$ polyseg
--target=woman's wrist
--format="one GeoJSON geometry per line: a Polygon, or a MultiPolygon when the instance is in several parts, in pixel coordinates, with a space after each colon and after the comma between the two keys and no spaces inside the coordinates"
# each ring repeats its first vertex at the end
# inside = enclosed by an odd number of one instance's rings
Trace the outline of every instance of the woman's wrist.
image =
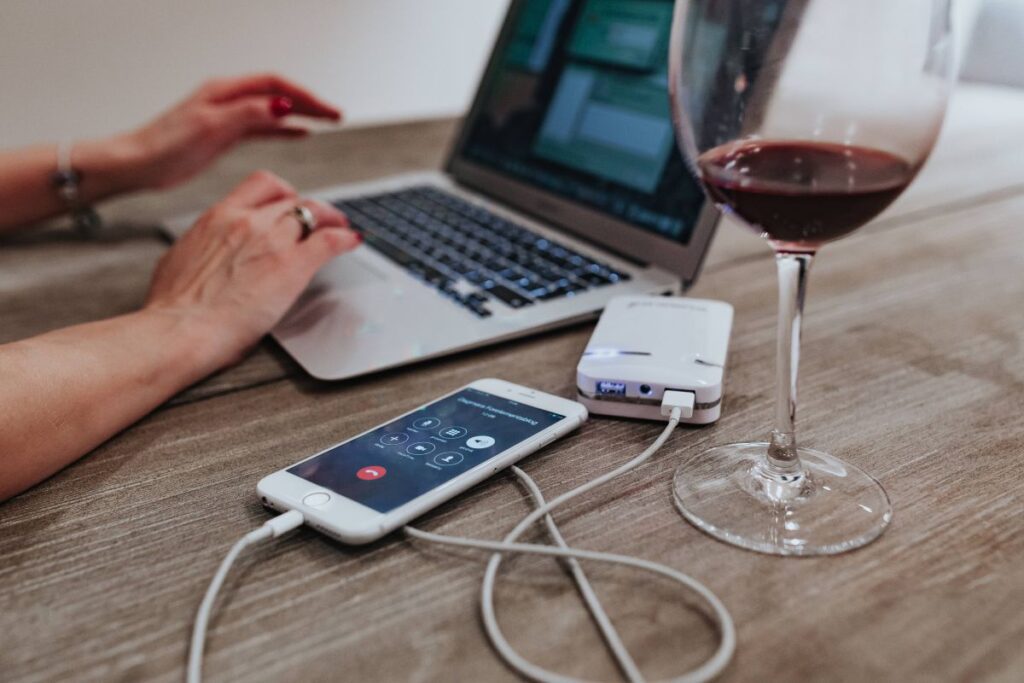
{"type": "Polygon", "coordinates": [[[145,155],[143,147],[134,133],[126,133],[103,139],[78,141],[74,143],[71,153],[71,167],[81,175],[80,193],[83,203],[90,204],[117,195],[145,189],[145,155]]]}
{"type": "Polygon", "coordinates": [[[187,378],[187,386],[217,371],[234,364],[242,359],[248,347],[230,333],[230,324],[212,313],[195,306],[184,306],[180,307],[151,304],[131,315],[146,321],[169,346],[171,353],[169,361],[173,363],[183,378],[187,378]]]}

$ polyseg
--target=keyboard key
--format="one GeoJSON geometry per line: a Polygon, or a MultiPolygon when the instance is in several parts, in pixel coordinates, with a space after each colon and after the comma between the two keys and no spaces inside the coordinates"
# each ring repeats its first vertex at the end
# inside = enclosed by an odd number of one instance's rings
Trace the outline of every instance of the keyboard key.
{"type": "Polygon", "coordinates": [[[531,291],[545,288],[543,284],[540,281],[531,279],[526,277],[523,277],[513,282],[522,290],[529,292],[531,291]]]}
{"type": "Polygon", "coordinates": [[[512,290],[501,285],[496,285],[486,291],[490,294],[512,308],[518,309],[532,304],[532,301],[525,297],[518,294],[512,290]]]}
{"type": "Polygon", "coordinates": [[[536,298],[546,301],[573,295],[586,290],[586,287],[575,283],[569,283],[562,285],[557,285],[550,287],[546,293],[536,298]]]}
{"type": "Polygon", "coordinates": [[[545,301],[573,295],[588,289],[627,280],[629,276],[525,228],[482,207],[435,188],[421,187],[367,197],[339,201],[334,204],[349,216],[354,228],[365,236],[367,244],[426,283],[436,288],[440,294],[481,319],[493,315],[493,298],[514,309],[545,301]]]}
{"type": "Polygon", "coordinates": [[[379,238],[373,235],[365,237],[365,242],[387,257],[401,266],[407,268],[412,265],[418,263],[415,257],[379,238]]]}
{"type": "Polygon", "coordinates": [[[532,298],[544,300],[543,297],[548,294],[548,287],[542,286],[531,289],[527,289],[527,292],[532,298]]]}
{"type": "Polygon", "coordinates": [[[580,276],[581,280],[591,285],[600,286],[611,284],[612,280],[608,277],[602,274],[594,272],[587,272],[580,276]]]}
{"type": "Polygon", "coordinates": [[[481,302],[470,301],[466,303],[467,308],[482,318],[490,317],[493,313],[481,302]]]}

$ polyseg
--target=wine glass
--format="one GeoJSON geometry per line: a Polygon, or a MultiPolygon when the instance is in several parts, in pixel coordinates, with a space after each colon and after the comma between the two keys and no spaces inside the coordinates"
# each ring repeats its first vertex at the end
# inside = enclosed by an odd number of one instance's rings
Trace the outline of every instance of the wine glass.
{"type": "Polygon", "coordinates": [[[888,496],[875,478],[830,454],[798,446],[795,430],[796,397],[801,319],[809,269],[819,247],[852,232],[879,214],[906,189],[931,153],[945,115],[954,62],[949,0],[677,0],[670,52],[670,90],[677,135],[687,161],[719,208],[761,234],[775,251],[779,278],[776,423],[768,442],[723,445],[701,453],[679,467],[674,478],[675,503],[686,518],[711,536],[748,549],[782,555],[823,555],[843,552],[871,542],[883,532],[893,516],[888,496]]]}

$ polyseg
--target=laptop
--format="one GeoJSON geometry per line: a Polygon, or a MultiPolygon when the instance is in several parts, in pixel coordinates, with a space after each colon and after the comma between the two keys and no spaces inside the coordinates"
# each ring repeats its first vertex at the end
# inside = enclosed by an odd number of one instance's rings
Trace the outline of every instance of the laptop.
{"type": "Polygon", "coordinates": [[[340,380],[507,340],[597,317],[609,299],[622,295],[681,293],[694,283],[716,227],[717,213],[705,200],[676,146],[667,93],[667,56],[673,0],[513,0],[479,88],[443,171],[409,174],[309,193],[341,208],[364,237],[364,246],[328,264],[271,334],[310,375],[323,380],[340,380]]]}

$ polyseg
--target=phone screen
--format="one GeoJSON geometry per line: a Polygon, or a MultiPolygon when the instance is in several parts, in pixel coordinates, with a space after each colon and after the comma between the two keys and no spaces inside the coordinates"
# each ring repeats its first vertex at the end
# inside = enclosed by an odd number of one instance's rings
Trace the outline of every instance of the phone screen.
{"type": "Polygon", "coordinates": [[[426,406],[350,441],[336,446],[288,469],[291,473],[382,513],[386,513],[445,483],[559,422],[564,416],[474,389],[468,388],[426,406]]]}

